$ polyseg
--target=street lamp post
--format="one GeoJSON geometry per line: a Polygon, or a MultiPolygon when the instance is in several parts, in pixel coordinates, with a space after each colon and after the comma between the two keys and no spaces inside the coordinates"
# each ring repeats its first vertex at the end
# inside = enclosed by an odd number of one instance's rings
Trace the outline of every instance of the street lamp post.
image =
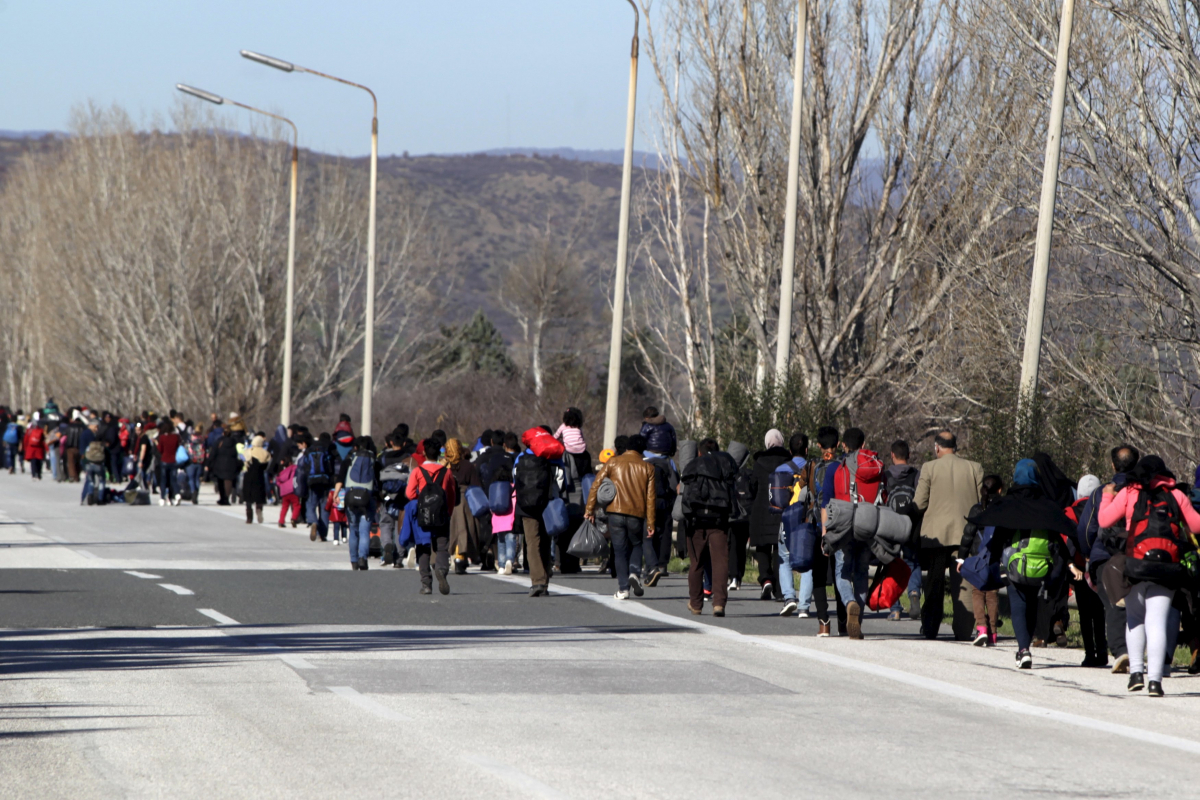
{"type": "Polygon", "coordinates": [[[639,33],[640,16],[634,0],[628,0],[635,13],[635,27],[632,40],[626,133],[620,208],[617,263],[614,290],[613,311],[603,444],[604,448],[612,448],[615,442],[617,423],[623,329],[623,321],[627,267],[629,218],[634,137],[639,46],[639,33]]]}
{"type": "Polygon", "coordinates": [[[1070,45],[1073,24],[1074,0],[1064,0],[1061,20],[1048,133],[1046,147],[1037,232],[1021,373],[1019,403],[1023,404],[1034,396],[1038,383],[1050,254],[1058,177],[1070,45]]]}
{"type": "Polygon", "coordinates": [[[298,188],[298,131],[295,124],[287,118],[183,84],[176,84],[177,90],[219,106],[226,103],[285,122],[293,129],[293,144],[291,160],[290,202],[286,289],[285,339],[283,361],[281,410],[281,425],[290,426],[294,311],[294,271],[296,211],[298,188]]]}
{"type": "Polygon", "coordinates": [[[272,57],[241,49],[240,54],[247,59],[287,72],[303,72],[361,89],[370,94],[373,104],[369,190],[369,205],[365,318],[363,386],[361,432],[364,436],[370,435],[372,423],[373,371],[375,299],[376,190],[377,186],[378,124],[376,94],[366,86],[272,57]]]}
{"type": "Polygon", "coordinates": [[[790,357],[791,323],[794,298],[794,275],[798,180],[801,134],[803,88],[807,18],[807,0],[799,0],[794,59],[794,79],[784,239],[783,246],[776,366],[776,380],[779,385],[786,379],[790,357]]]}

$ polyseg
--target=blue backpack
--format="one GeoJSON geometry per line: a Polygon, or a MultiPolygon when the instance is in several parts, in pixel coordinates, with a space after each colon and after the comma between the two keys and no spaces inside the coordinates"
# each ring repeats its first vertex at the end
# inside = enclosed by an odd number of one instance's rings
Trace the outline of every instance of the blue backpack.
{"type": "Polygon", "coordinates": [[[512,510],[512,495],[513,489],[512,484],[506,481],[494,481],[489,485],[488,494],[488,504],[492,513],[503,516],[509,514],[512,510]]]}
{"type": "Polygon", "coordinates": [[[310,448],[305,454],[309,464],[309,470],[306,481],[308,486],[317,490],[327,489],[333,485],[333,470],[332,463],[329,453],[322,449],[310,448]]]}
{"type": "Polygon", "coordinates": [[[355,510],[368,508],[373,494],[375,475],[375,461],[372,454],[364,450],[356,450],[351,455],[352,460],[347,475],[345,483],[346,493],[346,506],[355,510]]]}
{"type": "Polygon", "coordinates": [[[1000,564],[992,562],[989,546],[996,529],[993,525],[980,530],[977,535],[978,547],[978,552],[964,560],[961,569],[961,576],[977,589],[981,591],[987,591],[998,590],[1002,585],[1000,564]]]}
{"type": "Polygon", "coordinates": [[[2,440],[7,444],[14,445],[18,443],[18,425],[14,422],[8,423],[2,440]]]}

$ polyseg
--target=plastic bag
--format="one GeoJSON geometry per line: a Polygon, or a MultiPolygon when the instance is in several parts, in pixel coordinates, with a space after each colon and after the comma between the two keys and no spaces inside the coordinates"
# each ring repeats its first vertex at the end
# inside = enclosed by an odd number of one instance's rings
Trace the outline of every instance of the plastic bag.
{"type": "Polygon", "coordinates": [[[585,519],[573,537],[567,549],[568,554],[581,559],[600,558],[606,555],[608,551],[608,541],[596,525],[585,519]]]}

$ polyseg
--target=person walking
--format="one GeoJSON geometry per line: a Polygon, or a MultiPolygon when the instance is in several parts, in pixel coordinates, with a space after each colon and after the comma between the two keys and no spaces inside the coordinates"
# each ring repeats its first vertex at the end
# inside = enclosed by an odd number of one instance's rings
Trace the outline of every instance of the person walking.
{"type": "MultiPolygon", "coordinates": [[[[554,479],[561,462],[557,455],[544,457],[536,454],[532,446],[536,438],[546,437],[559,455],[565,452],[546,426],[527,429],[520,439],[524,448],[515,458],[513,467],[514,487],[516,499],[516,517],[523,533],[526,552],[525,565],[530,575],[531,583],[529,597],[548,596],[552,567],[552,545],[543,516],[551,500],[558,496],[558,486],[554,479]]],[[[541,452],[549,454],[551,450],[544,440],[539,446],[541,452]]]]}
{"type": "MultiPolygon", "coordinates": [[[[847,452],[840,461],[825,472],[821,492],[821,504],[822,510],[834,499],[852,503],[882,504],[885,500],[882,484],[883,466],[876,453],[865,448],[866,442],[865,432],[858,428],[849,428],[842,434],[842,448],[847,452]]],[[[868,543],[850,536],[832,553],[836,591],[846,610],[846,631],[850,639],[862,639],[861,618],[866,605],[868,587],[870,551],[868,543]]]]}
{"type": "MultiPolygon", "coordinates": [[[[974,646],[996,646],[1000,624],[999,615],[999,588],[979,588],[970,584],[970,591],[976,631],[974,646]]],[[[1007,543],[1003,536],[996,535],[994,529],[991,536],[985,540],[986,531],[967,520],[965,524],[957,558],[956,570],[960,575],[964,564],[968,558],[987,554],[989,564],[1000,565],[1002,558],[1002,550],[1007,543]]],[[[988,475],[981,480],[981,499],[970,511],[968,519],[976,516],[1001,498],[1004,490],[1003,480],[998,475],[988,475]]]]}
{"type": "Polygon", "coordinates": [[[643,452],[646,448],[646,440],[640,434],[629,437],[626,452],[611,459],[599,469],[589,495],[584,517],[594,523],[599,489],[604,480],[610,481],[615,490],[615,498],[606,508],[609,534],[613,547],[618,589],[614,596],[618,600],[628,599],[631,590],[638,597],[643,595],[641,568],[642,547],[656,524],[656,493],[654,468],[643,459],[643,452]]]}
{"type": "MultiPolygon", "coordinates": [[[[1124,674],[1129,672],[1129,659],[1125,636],[1127,618],[1125,605],[1114,603],[1105,589],[1101,569],[1119,551],[1116,547],[1116,541],[1102,535],[1098,520],[1103,487],[1097,487],[1091,494],[1080,512],[1077,533],[1079,547],[1086,557],[1086,568],[1103,608],[1107,646],[1114,659],[1112,670],[1113,674],[1124,674]]],[[[1110,458],[1114,473],[1110,482],[1118,491],[1126,486],[1129,474],[1136,466],[1141,457],[1139,451],[1131,445],[1123,444],[1111,449],[1110,458]]]]}
{"type": "MultiPolygon", "coordinates": [[[[345,503],[346,489],[330,488],[323,503],[324,515],[328,522],[329,531],[332,535],[335,546],[339,546],[343,542],[347,540],[347,524],[348,520],[345,503]]],[[[357,558],[353,558],[352,562],[357,562],[357,558]]]]}
{"type": "Polygon", "coordinates": [[[185,445],[188,455],[188,460],[185,470],[185,476],[191,497],[191,501],[194,505],[199,504],[199,498],[204,468],[207,461],[207,454],[206,439],[201,428],[197,427],[189,436],[185,445]]]}
{"type": "Polygon", "coordinates": [[[399,536],[406,504],[405,491],[410,475],[409,464],[413,448],[404,446],[406,440],[394,431],[385,436],[385,447],[378,460],[378,470],[381,490],[378,509],[378,521],[381,551],[381,565],[399,568],[401,564],[400,543],[399,536]]]}
{"type": "MultiPolygon", "coordinates": [[[[769,490],[781,492],[784,496],[773,500],[772,505],[783,510],[795,502],[804,507],[805,511],[801,518],[806,519],[807,509],[815,495],[813,491],[813,467],[806,459],[810,441],[804,433],[794,433],[789,442],[790,459],[777,467],[773,476],[779,489],[772,485],[769,490]]],[[[792,615],[802,608],[805,618],[813,595],[812,569],[801,573],[799,601],[797,594],[785,527],[782,523],[781,512],[778,545],[778,585],[783,597],[784,605],[779,615],[785,617],[792,615]]]]}
{"type": "Polygon", "coordinates": [[[697,457],[687,464],[680,478],[681,503],[687,531],[689,610],[694,615],[702,614],[705,573],[711,574],[713,616],[724,617],[728,595],[728,568],[729,562],[728,521],[734,502],[734,485],[736,473],[732,459],[720,457],[718,443],[710,438],[699,442],[697,449],[697,457]]]}
{"type": "MultiPolygon", "coordinates": [[[[1104,607],[1097,593],[1085,578],[1070,581],[1070,587],[1075,597],[1079,615],[1079,628],[1085,651],[1085,658],[1081,665],[1085,667],[1104,668],[1108,667],[1108,648],[1104,607]]],[[[1077,485],[1077,501],[1066,510],[1067,517],[1075,524],[1076,534],[1067,538],[1068,548],[1071,552],[1073,561],[1082,574],[1086,572],[1088,551],[1079,545],[1078,532],[1083,513],[1094,493],[1102,488],[1102,482],[1097,476],[1089,474],[1081,477],[1077,485]]]]}
{"type": "Polygon", "coordinates": [[[267,500],[266,473],[270,460],[270,455],[265,446],[265,436],[255,435],[245,453],[244,473],[242,479],[241,497],[246,509],[246,523],[263,522],[263,507],[267,500]]]}
{"type": "MultiPolygon", "coordinates": [[[[961,544],[964,521],[981,496],[983,470],[979,463],[960,458],[957,454],[957,438],[951,431],[942,431],[934,438],[934,460],[923,465],[913,502],[924,515],[921,528],[921,549],[919,555],[921,567],[927,571],[924,588],[924,602],[922,606],[922,634],[929,640],[937,637],[943,618],[943,607],[948,570],[961,544]]],[[[971,640],[975,614],[966,606],[960,574],[955,568],[950,574],[950,590],[954,611],[952,626],[955,638],[960,641],[971,640]]]]}
{"type": "Polygon", "coordinates": [[[300,503],[295,488],[295,479],[296,467],[289,456],[284,455],[279,460],[279,470],[274,479],[274,483],[278,488],[280,496],[280,512],[278,527],[285,528],[285,517],[290,509],[292,515],[291,522],[292,529],[297,526],[297,520],[301,512],[300,503]]]}
{"type": "Polygon", "coordinates": [[[230,426],[222,429],[222,436],[210,453],[211,465],[210,469],[217,486],[219,496],[218,505],[229,506],[236,487],[236,482],[242,469],[242,464],[238,452],[238,436],[230,426]]]}
{"type": "Polygon", "coordinates": [[[1174,638],[1168,628],[1174,594],[1182,586],[1187,573],[1180,564],[1184,553],[1195,550],[1185,531],[1200,532],[1200,517],[1183,491],[1177,488],[1174,476],[1157,455],[1142,458],[1129,475],[1129,482],[1119,490],[1111,484],[1104,487],[1098,521],[1101,528],[1123,525],[1128,534],[1125,545],[1125,574],[1133,586],[1125,599],[1127,619],[1126,638],[1130,663],[1129,692],[1145,689],[1151,697],[1163,697],[1162,680],[1168,659],[1168,642],[1174,638]]]}
{"type": "Polygon", "coordinates": [[[25,461],[29,464],[32,480],[42,480],[42,465],[46,455],[46,447],[45,432],[40,421],[32,423],[25,434],[23,445],[25,461]]]}
{"type": "Polygon", "coordinates": [[[469,561],[481,564],[482,558],[479,547],[479,521],[471,513],[465,499],[466,490],[470,487],[481,487],[480,477],[474,464],[466,458],[463,443],[456,439],[449,439],[445,445],[445,455],[443,460],[455,482],[456,494],[453,513],[450,518],[450,536],[448,546],[453,559],[455,574],[466,574],[469,561]]]}
{"type": "MultiPolygon", "coordinates": [[[[914,529],[914,540],[919,541],[921,517],[913,502],[919,478],[920,470],[908,464],[912,452],[906,440],[896,440],[890,448],[891,465],[886,468],[883,478],[884,490],[889,508],[910,518],[914,529]]],[[[902,547],[902,558],[911,571],[910,579],[906,591],[909,601],[909,618],[915,621],[920,619],[920,599],[922,576],[916,549],[908,544],[902,547]]],[[[901,599],[897,598],[890,611],[889,620],[898,621],[902,618],[901,599]]]]}
{"type": "Polygon", "coordinates": [[[784,600],[784,594],[777,582],[779,567],[777,552],[780,530],[781,517],[770,509],[770,477],[773,472],[793,457],[785,446],[783,434],[778,429],[771,429],[764,435],[764,449],[754,455],[753,466],[748,476],[747,488],[750,502],[749,545],[753,547],[759,575],[760,600],[784,600]]]}
{"type": "Polygon", "coordinates": [[[160,495],[159,506],[165,506],[169,504],[178,505],[180,501],[177,472],[177,452],[181,442],[181,438],[174,424],[167,419],[163,419],[159,423],[158,428],[159,432],[156,442],[156,446],[158,454],[158,479],[160,495]]]}
{"type": "Polygon", "coordinates": [[[416,544],[417,558],[423,594],[432,594],[432,582],[436,576],[440,594],[447,595],[450,591],[447,576],[450,568],[449,555],[450,520],[453,514],[458,494],[455,480],[449,468],[437,462],[442,444],[437,438],[429,437],[422,442],[422,460],[411,473],[404,495],[409,501],[417,501],[413,506],[414,518],[429,537],[429,545],[416,544]],[[427,494],[425,504],[430,518],[422,519],[421,499],[423,491],[427,485],[441,488],[441,498],[435,490],[427,494]],[[431,557],[434,562],[431,575],[431,557]],[[441,509],[436,508],[440,499],[441,509]]]}

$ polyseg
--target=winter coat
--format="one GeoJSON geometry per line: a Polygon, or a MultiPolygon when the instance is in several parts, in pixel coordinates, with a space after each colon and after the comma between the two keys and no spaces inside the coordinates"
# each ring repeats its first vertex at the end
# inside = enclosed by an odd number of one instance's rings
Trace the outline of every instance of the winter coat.
{"type": "Polygon", "coordinates": [[[774,545],[778,543],[781,521],[781,516],[772,512],[770,508],[770,476],[778,467],[791,459],[790,451],[782,447],[773,447],[767,450],[756,453],[750,475],[749,486],[752,499],[749,529],[750,545],[755,546],[774,545]]]}
{"type": "Polygon", "coordinates": [[[610,479],[616,489],[616,496],[606,509],[608,514],[619,514],[646,519],[647,530],[654,530],[656,523],[656,492],[654,467],[645,461],[640,453],[628,451],[602,465],[597,473],[588,498],[585,511],[586,516],[593,516],[596,512],[598,489],[605,478],[610,479]]]}
{"type": "Polygon", "coordinates": [[[236,480],[242,468],[237,449],[238,441],[231,431],[224,435],[218,442],[212,453],[212,473],[218,480],[236,480]]]}
{"type": "Polygon", "coordinates": [[[24,457],[26,461],[37,460],[43,460],[46,456],[46,447],[44,431],[40,428],[36,427],[30,427],[26,432],[24,438],[24,457]]]}
{"type": "Polygon", "coordinates": [[[266,472],[269,460],[262,460],[255,458],[248,458],[245,465],[245,474],[241,491],[241,495],[246,505],[262,505],[267,501],[266,483],[266,472]]]}
{"type": "Polygon", "coordinates": [[[676,450],[677,442],[675,430],[671,424],[666,422],[664,415],[660,415],[644,422],[639,432],[646,440],[646,450],[668,456],[673,456],[676,450]]]}
{"type": "Polygon", "coordinates": [[[913,503],[925,513],[922,521],[921,536],[922,547],[957,547],[961,543],[964,523],[971,510],[979,501],[983,470],[979,463],[960,458],[955,453],[949,453],[923,465],[913,503]]]}
{"type": "Polygon", "coordinates": [[[480,561],[479,546],[479,537],[480,529],[479,520],[471,514],[468,504],[464,502],[466,489],[472,486],[481,487],[481,482],[475,465],[464,459],[451,470],[456,486],[456,495],[454,509],[451,515],[449,549],[452,555],[467,557],[476,562],[480,561]]]}
{"type": "Polygon", "coordinates": [[[288,495],[295,494],[295,475],[297,469],[295,465],[290,465],[281,469],[275,478],[276,485],[278,485],[281,495],[288,495]]]}

